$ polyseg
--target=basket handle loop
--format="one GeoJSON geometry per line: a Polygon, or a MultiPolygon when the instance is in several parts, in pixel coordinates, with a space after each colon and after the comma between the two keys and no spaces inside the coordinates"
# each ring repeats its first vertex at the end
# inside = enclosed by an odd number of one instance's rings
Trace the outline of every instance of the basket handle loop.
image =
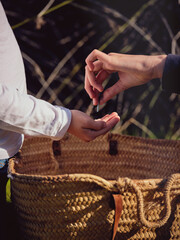
{"type": "Polygon", "coordinates": [[[180,179],[180,174],[177,173],[172,175],[168,178],[164,188],[164,197],[165,209],[165,213],[164,215],[161,219],[156,222],[152,222],[148,221],[145,217],[144,208],[144,204],[143,195],[140,188],[139,187],[134,181],[128,178],[122,179],[123,178],[119,178],[117,184],[120,191],[122,190],[122,186],[123,187],[126,189],[128,187],[133,188],[137,196],[137,200],[138,204],[137,204],[139,219],[142,224],[143,225],[149,228],[158,228],[163,226],[168,220],[170,216],[171,212],[171,208],[170,191],[175,180],[180,179]]]}

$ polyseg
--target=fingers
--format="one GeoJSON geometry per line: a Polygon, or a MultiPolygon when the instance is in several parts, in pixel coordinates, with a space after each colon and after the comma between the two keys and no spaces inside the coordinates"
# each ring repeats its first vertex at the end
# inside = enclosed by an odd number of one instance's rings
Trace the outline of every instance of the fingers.
{"type": "Polygon", "coordinates": [[[88,56],[85,61],[86,61],[87,66],[85,68],[85,89],[90,97],[91,99],[95,98],[93,102],[95,104],[97,104],[97,91],[101,92],[103,91],[103,87],[102,84],[109,74],[103,69],[103,63],[107,63],[109,60],[109,59],[108,55],[98,50],[93,50],[88,56]],[[98,73],[97,77],[96,77],[95,73],[98,73]]]}
{"type": "Polygon", "coordinates": [[[90,97],[92,100],[93,98],[93,105],[97,105],[98,103],[98,99],[99,93],[103,91],[103,87],[102,84],[104,81],[104,80],[108,78],[109,74],[108,72],[104,70],[100,70],[97,75],[96,77],[94,73],[95,72],[90,72],[88,68],[86,66],[85,79],[85,89],[90,97]]]}
{"type": "Polygon", "coordinates": [[[106,127],[106,122],[100,119],[97,121],[96,121],[92,119],[92,121],[88,123],[88,129],[95,130],[93,131],[98,131],[106,127]]]}
{"type": "Polygon", "coordinates": [[[107,114],[100,119],[96,119],[95,121],[102,121],[107,122],[113,118],[118,116],[119,117],[117,113],[115,112],[114,112],[110,114],[107,114]]]}
{"type": "Polygon", "coordinates": [[[103,70],[99,71],[96,77],[96,81],[100,84],[101,84],[105,81],[104,80],[108,78],[109,74],[107,71],[103,70]]]}
{"type": "Polygon", "coordinates": [[[93,133],[94,137],[95,138],[101,135],[103,135],[109,131],[111,129],[120,121],[120,117],[116,114],[115,114],[111,116],[110,114],[109,119],[108,121],[107,119],[106,126],[106,127],[100,130],[93,133]]]}
{"type": "Polygon", "coordinates": [[[95,96],[95,92],[91,84],[90,83],[87,72],[86,68],[85,71],[85,86],[84,87],[90,98],[93,99],[95,96]]]}
{"type": "Polygon", "coordinates": [[[91,141],[95,139],[97,137],[106,133],[116,125],[120,120],[120,118],[117,113],[113,112],[115,113],[113,113],[109,115],[108,114],[106,115],[102,118],[95,121],[94,121],[96,124],[93,127],[93,129],[84,129],[86,137],[86,140],[84,141],[91,141]],[[103,124],[102,123],[106,123],[104,128],[103,126],[102,128],[103,124]],[[98,126],[97,123],[99,123],[100,123],[99,127],[97,127],[98,126]],[[96,131],[95,128],[98,129],[96,131]]]}
{"type": "MultiPolygon", "coordinates": [[[[116,113],[118,112],[114,112],[112,113],[107,117],[104,119],[102,120],[105,121],[107,123],[111,120],[115,118],[119,118],[117,119],[120,120],[120,118],[118,114],[116,113]]],[[[107,124],[106,125],[107,127],[107,124]]]]}
{"type": "MultiPolygon", "coordinates": [[[[86,59],[87,66],[85,68],[85,89],[90,97],[92,100],[93,98],[93,105],[97,105],[98,103],[98,99],[99,93],[103,91],[103,87],[102,84],[108,77],[112,71],[108,69],[107,71],[106,68],[106,67],[110,65],[111,65],[110,60],[110,54],[109,56],[106,54],[98,50],[93,50],[86,59]],[[97,76],[96,74],[97,72],[97,76]]],[[[113,96],[117,94],[117,92],[115,93],[112,92],[109,97],[108,99],[110,99],[110,96],[113,96]]],[[[100,105],[102,102],[103,101],[100,101],[100,105]]]]}
{"type": "Polygon", "coordinates": [[[85,81],[85,88],[88,93],[88,94],[92,91],[88,91],[90,90],[89,87],[90,85],[92,90],[92,88],[94,88],[98,90],[100,92],[104,91],[103,90],[102,84],[98,84],[100,83],[96,80],[96,77],[94,73],[95,72],[90,71],[88,67],[86,65],[85,72],[86,76],[85,81]]]}
{"type": "Polygon", "coordinates": [[[93,72],[98,73],[102,68],[103,70],[103,63],[101,61],[97,60],[94,62],[93,61],[94,67],[93,72]]]}
{"type": "Polygon", "coordinates": [[[109,114],[107,114],[100,119],[96,119],[95,121],[102,121],[100,120],[107,122],[105,121],[109,118],[109,114]]]}
{"type": "Polygon", "coordinates": [[[98,131],[102,129],[107,128],[107,127],[109,123],[112,119],[116,119],[120,120],[120,118],[116,112],[113,112],[113,113],[105,115],[105,116],[100,119],[93,120],[93,118],[91,122],[92,123],[88,123],[88,128],[92,129],[93,130],[98,131]]]}
{"type": "Polygon", "coordinates": [[[113,85],[113,86],[109,88],[104,91],[101,99],[100,100],[100,104],[104,104],[105,103],[113,97],[119,93],[125,90],[125,86],[123,85],[122,84],[120,80],[118,82],[113,85]]]}
{"type": "Polygon", "coordinates": [[[91,118],[86,114],[80,111],[76,110],[71,110],[72,116],[71,122],[69,128],[68,127],[68,132],[72,134],[85,141],[90,141],[94,139],[98,136],[107,132],[111,128],[119,121],[119,117],[116,112],[109,115],[104,116],[102,119],[94,120],[91,118]]]}
{"type": "Polygon", "coordinates": [[[100,51],[95,49],[95,50],[92,51],[88,56],[85,61],[86,61],[86,63],[90,71],[93,71],[94,70],[94,66],[93,62],[97,60],[99,60],[103,62],[105,61],[105,62],[109,60],[108,57],[108,55],[100,51]]]}
{"type": "Polygon", "coordinates": [[[93,104],[94,106],[98,105],[99,99],[99,91],[95,89],[94,90],[93,104]]]}

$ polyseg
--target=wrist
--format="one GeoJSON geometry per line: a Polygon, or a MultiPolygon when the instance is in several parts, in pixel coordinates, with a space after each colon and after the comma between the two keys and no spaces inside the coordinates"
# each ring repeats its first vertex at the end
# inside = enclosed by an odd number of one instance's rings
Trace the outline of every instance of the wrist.
{"type": "Polygon", "coordinates": [[[159,56],[154,56],[153,67],[154,65],[153,70],[153,78],[162,78],[164,68],[166,59],[167,57],[167,55],[157,55],[159,56]]]}

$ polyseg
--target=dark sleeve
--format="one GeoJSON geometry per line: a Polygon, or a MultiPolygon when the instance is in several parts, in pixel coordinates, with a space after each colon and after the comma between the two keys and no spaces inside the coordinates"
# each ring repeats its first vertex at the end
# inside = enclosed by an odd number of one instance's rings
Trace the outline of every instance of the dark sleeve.
{"type": "Polygon", "coordinates": [[[177,93],[180,94],[180,55],[175,55],[169,54],[166,59],[163,73],[162,80],[162,86],[163,90],[173,93],[177,93]]]}

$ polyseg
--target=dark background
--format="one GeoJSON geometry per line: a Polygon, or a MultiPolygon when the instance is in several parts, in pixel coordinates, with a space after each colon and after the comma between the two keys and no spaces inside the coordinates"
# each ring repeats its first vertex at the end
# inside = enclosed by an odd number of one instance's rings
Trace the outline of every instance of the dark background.
{"type": "MultiPolygon", "coordinates": [[[[84,89],[84,75],[85,59],[90,52],[94,49],[99,49],[107,53],[112,52],[152,55],[173,53],[180,54],[180,41],[175,38],[180,29],[180,14],[178,1],[173,0],[88,0],[50,1],[52,4],[49,8],[51,11],[39,18],[36,18],[49,1],[32,0],[3,0],[2,2],[22,52],[24,60],[27,79],[28,92],[36,97],[44,99],[54,104],[62,105],[71,109],[78,109],[83,111],[96,118],[116,110],[121,117],[121,121],[113,131],[124,134],[155,138],[163,138],[180,139],[180,103],[179,105],[180,96],[162,91],[160,80],[153,80],[147,84],[129,89],[115,97],[102,107],[98,114],[92,104],[90,99],[84,89]]],[[[117,76],[113,75],[107,85],[108,86],[117,80],[117,76]]]]}

